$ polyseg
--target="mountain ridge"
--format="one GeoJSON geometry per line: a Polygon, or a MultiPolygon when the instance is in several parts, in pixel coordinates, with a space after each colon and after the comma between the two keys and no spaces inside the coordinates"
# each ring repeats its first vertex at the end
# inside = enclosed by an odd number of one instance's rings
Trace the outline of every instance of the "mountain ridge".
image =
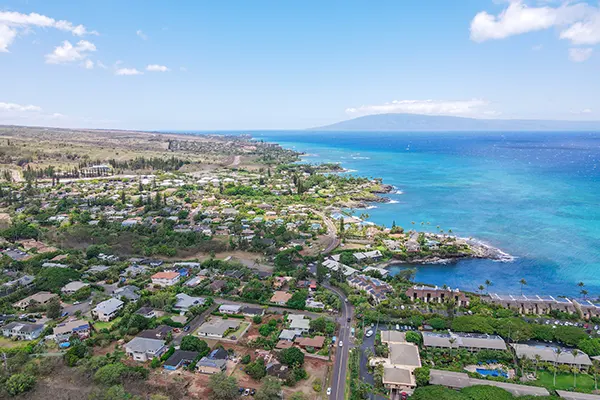
{"type": "Polygon", "coordinates": [[[446,116],[438,116],[415,114],[376,114],[359,117],[320,127],[309,128],[309,130],[320,131],[590,131],[600,131],[600,121],[545,120],[529,119],[479,119],[466,117],[446,116]]]}

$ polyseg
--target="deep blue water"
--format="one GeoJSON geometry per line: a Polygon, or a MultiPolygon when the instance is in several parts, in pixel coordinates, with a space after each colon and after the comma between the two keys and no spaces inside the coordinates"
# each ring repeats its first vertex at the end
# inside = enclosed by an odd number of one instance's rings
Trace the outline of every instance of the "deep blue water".
{"type": "Polygon", "coordinates": [[[468,260],[448,265],[418,266],[417,281],[474,290],[488,278],[494,283],[490,290],[502,293],[520,293],[519,279],[524,278],[528,283],[523,292],[558,295],[579,295],[578,282],[583,281],[591,296],[600,296],[600,133],[433,133],[280,132],[251,132],[254,137],[278,143],[311,154],[304,159],[308,162],[338,162],[357,175],[382,178],[403,192],[389,196],[395,202],[388,204],[378,204],[377,208],[368,210],[371,221],[389,226],[395,221],[401,227],[435,231],[437,226],[446,231],[452,229],[454,234],[481,239],[517,257],[514,262],[502,263],[485,260],[468,260]]]}

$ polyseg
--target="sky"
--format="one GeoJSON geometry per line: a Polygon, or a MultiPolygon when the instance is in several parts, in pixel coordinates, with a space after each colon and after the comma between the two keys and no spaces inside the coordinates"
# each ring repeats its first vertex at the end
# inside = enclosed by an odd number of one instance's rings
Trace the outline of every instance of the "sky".
{"type": "Polygon", "coordinates": [[[272,1],[256,0],[206,1],[20,0],[4,0],[0,2],[0,124],[156,130],[243,130],[312,128],[364,115],[390,112],[492,118],[600,120],[600,5],[597,1],[559,0],[484,0],[272,1]]]}

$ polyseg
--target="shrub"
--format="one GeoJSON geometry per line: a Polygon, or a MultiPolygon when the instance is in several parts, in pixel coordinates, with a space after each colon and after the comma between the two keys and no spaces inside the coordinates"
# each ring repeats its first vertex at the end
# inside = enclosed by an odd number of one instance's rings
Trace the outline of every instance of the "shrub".
{"type": "Polygon", "coordinates": [[[32,389],[35,385],[36,381],[35,377],[28,374],[18,373],[11,375],[5,383],[5,387],[8,394],[12,396],[16,396],[20,394],[28,391],[32,389]]]}
{"type": "Polygon", "coordinates": [[[414,344],[420,345],[422,341],[422,338],[420,333],[412,331],[408,331],[407,333],[406,331],[406,341],[412,343],[416,343],[414,344]]]}

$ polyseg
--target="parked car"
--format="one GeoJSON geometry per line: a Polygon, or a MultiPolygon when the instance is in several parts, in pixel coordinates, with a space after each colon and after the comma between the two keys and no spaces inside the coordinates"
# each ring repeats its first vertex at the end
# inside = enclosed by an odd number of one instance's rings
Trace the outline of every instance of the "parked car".
{"type": "Polygon", "coordinates": [[[326,392],[328,397],[329,396],[331,395],[331,387],[328,387],[326,392]]]}
{"type": "Polygon", "coordinates": [[[244,391],[243,396],[248,396],[250,393],[250,389],[246,388],[244,391]]]}
{"type": "Polygon", "coordinates": [[[343,341],[340,340],[339,345],[339,347],[343,347],[343,341]]]}
{"type": "Polygon", "coordinates": [[[366,336],[367,338],[372,336],[373,335],[373,331],[372,330],[368,330],[366,333],[366,336]]]}
{"type": "Polygon", "coordinates": [[[396,324],[395,326],[396,330],[400,330],[400,328],[399,324],[396,324]]]}

